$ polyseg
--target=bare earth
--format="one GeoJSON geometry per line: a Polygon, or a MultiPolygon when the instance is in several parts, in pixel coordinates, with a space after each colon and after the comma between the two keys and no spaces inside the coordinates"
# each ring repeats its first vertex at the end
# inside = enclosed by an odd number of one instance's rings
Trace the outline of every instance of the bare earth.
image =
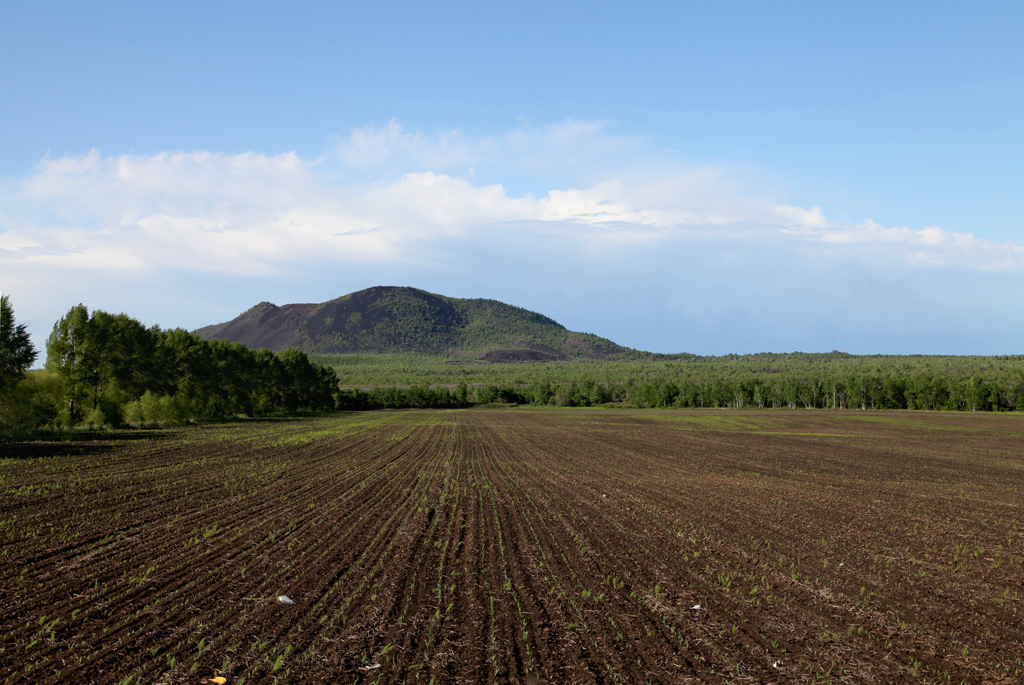
{"type": "Polygon", "coordinates": [[[349,414],[319,419],[237,424],[126,434],[71,444],[0,445],[0,680],[11,683],[195,683],[219,674],[230,684],[275,682],[629,682],[1021,682],[1024,677],[1024,423],[1023,415],[794,411],[469,410],[349,414]]]}

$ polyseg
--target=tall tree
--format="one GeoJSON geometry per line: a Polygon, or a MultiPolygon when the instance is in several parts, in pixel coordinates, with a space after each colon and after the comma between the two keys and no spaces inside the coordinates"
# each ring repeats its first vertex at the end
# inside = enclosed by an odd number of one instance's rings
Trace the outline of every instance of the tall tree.
{"type": "Polygon", "coordinates": [[[94,408],[101,396],[119,404],[141,397],[147,389],[158,389],[157,371],[154,365],[156,359],[158,331],[148,329],[138,321],[124,314],[113,315],[97,310],[90,317],[90,333],[98,351],[94,395],[94,408]]]}
{"type": "Polygon", "coordinates": [[[91,338],[89,313],[85,305],[79,304],[72,308],[66,315],[56,322],[47,342],[47,353],[46,368],[60,378],[64,387],[64,397],[67,403],[68,420],[73,423],[77,423],[82,412],[84,400],[89,389],[95,386],[96,376],[96,365],[94,345],[91,338]]]}
{"type": "Polygon", "coordinates": [[[24,324],[16,324],[13,310],[11,306],[9,296],[0,296],[0,396],[4,395],[16,385],[23,378],[25,370],[30,367],[37,357],[37,353],[32,344],[24,324]]]}

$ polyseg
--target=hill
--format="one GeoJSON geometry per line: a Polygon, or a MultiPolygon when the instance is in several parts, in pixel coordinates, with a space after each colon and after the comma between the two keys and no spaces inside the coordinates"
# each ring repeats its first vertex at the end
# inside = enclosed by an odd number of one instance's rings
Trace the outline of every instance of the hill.
{"type": "Polygon", "coordinates": [[[574,332],[541,314],[494,300],[450,298],[409,287],[378,286],[346,295],[320,304],[294,304],[278,306],[267,302],[258,304],[231,321],[199,329],[196,333],[205,339],[220,339],[242,343],[251,348],[268,348],[275,352],[290,348],[317,354],[422,354],[498,362],[513,361],[563,361],[573,359],[619,360],[634,355],[634,351],[592,334],[574,332]]]}

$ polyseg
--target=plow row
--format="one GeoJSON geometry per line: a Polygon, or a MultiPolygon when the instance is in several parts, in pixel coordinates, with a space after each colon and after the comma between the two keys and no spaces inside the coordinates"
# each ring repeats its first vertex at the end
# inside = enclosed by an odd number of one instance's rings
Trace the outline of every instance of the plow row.
{"type": "Polygon", "coordinates": [[[5,609],[0,616],[0,676],[5,682],[194,683],[218,675],[230,682],[897,682],[1017,682],[1024,674],[1024,516],[1024,426],[1018,417],[993,415],[778,412],[472,411],[347,414],[308,420],[198,427],[85,443],[12,447],[0,470],[0,532],[5,609]]]}

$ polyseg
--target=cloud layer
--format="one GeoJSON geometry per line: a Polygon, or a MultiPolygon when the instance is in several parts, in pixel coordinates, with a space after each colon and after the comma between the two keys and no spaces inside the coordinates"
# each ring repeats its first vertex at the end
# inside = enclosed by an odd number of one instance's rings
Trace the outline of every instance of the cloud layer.
{"type": "Polygon", "coordinates": [[[646,176],[631,169],[619,176],[609,169],[602,180],[585,187],[550,188],[543,196],[512,195],[500,184],[477,184],[470,175],[450,173],[453,168],[472,169],[474,161],[513,148],[546,150],[550,159],[571,148],[622,146],[601,136],[599,126],[576,124],[567,128],[508,134],[500,145],[493,140],[468,140],[456,131],[430,138],[405,132],[394,120],[383,127],[360,127],[339,147],[336,159],[303,160],[293,153],[275,155],[198,152],[103,158],[96,149],[78,158],[44,159],[30,177],[4,189],[6,212],[0,239],[4,259],[85,268],[167,268],[259,273],[310,260],[370,261],[411,259],[431,240],[456,236],[471,241],[497,241],[518,222],[542,222],[582,240],[581,249],[596,250],[606,243],[670,244],[698,240],[786,241],[795,248],[860,250],[884,247],[911,265],[941,264],[973,269],[1019,269],[1024,267],[1024,251],[1019,245],[990,243],[969,234],[954,234],[934,226],[919,229],[884,227],[869,219],[855,226],[831,224],[819,207],[806,208],[765,201],[732,186],[723,170],[711,168],[659,170],[646,176]],[[364,183],[333,180],[335,169],[372,168],[397,160],[404,166],[433,168],[380,176],[364,183]]]}
{"type": "Polygon", "coordinates": [[[571,275],[599,268],[642,287],[645,279],[661,284],[651,273],[651,265],[704,274],[714,283],[765,268],[766,257],[798,278],[819,278],[822,269],[837,268],[864,276],[896,270],[926,278],[937,270],[1018,275],[1024,272],[1024,247],[933,227],[886,227],[868,219],[848,225],[829,220],[827,209],[794,206],[782,198],[773,199],[725,167],[651,161],[642,141],[608,134],[601,123],[570,121],[543,127],[524,126],[501,135],[475,138],[457,130],[433,135],[406,132],[396,120],[382,126],[365,126],[333,141],[333,150],[313,160],[293,154],[191,152],[106,156],[95,150],[75,158],[43,159],[29,176],[0,186],[0,286],[7,292],[32,291],[31,302],[58,315],[76,302],[66,296],[74,283],[110,281],[168,284],[189,274],[294,280],[328,265],[363,272],[373,285],[372,273],[440,274],[467,282],[483,260],[504,259],[503,268],[527,269],[542,263],[571,275]],[[503,169],[512,177],[548,182],[540,192],[512,192],[503,184],[483,179],[500,176],[503,169]]]}

